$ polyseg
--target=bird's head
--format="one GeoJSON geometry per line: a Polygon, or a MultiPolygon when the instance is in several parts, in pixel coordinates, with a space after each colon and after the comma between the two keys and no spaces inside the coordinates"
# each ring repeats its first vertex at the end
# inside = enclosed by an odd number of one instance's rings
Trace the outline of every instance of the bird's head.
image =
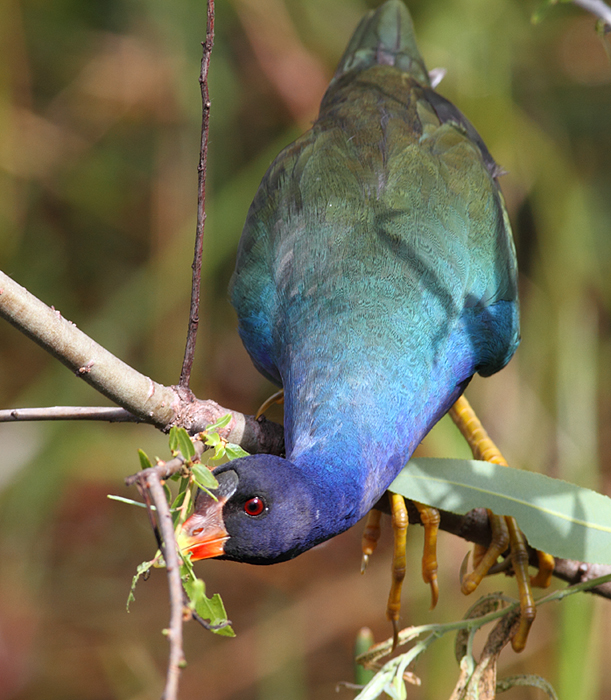
{"type": "Polygon", "coordinates": [[[287,460],[269,455],[253,455],[222,465],[213,471],[220,485],[214,493],[216,500],[202,490],[197,494],[193,514],[187,519],[178,535],[178,543],[181,550],[190,552],[193,561],[214,557],[256,564],[270,564],[290,559],[336,533],[326,534],[321,528],[325,520],[321,513],[319,488],[313,478],[308,479],[304,472],[287,460]]]}

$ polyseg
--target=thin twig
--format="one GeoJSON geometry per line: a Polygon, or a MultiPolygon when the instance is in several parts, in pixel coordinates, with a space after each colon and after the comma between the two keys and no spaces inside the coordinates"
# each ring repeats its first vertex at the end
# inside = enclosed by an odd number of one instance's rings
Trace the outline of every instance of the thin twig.
{"type": "Polygon", "coordinates": [[[66,406],[8,409],[0,410],[0,423],[5,422],[68,420],[88,420],[114,422],[142,422],[142,419],[121,408],[109,407],[88,407],[66,406]]]}
{"type": "Polygon", "coordinates": [[[199,319],[201,280],[201,272],[203,249],[203,237],[206,218],[205,205],[208,139],[209,131],[210,102],[208,86],[208,75],[211,53],[214,41],[214,0],[208,0],[207,7],[207,23],[206,40],[202,43],[203,49],[199,82],[201,91],[202,103],[202,120],[199,163],[198,168],[198,197],[197,220],[194,259],[192,265],[192,288],[188,331],[185,352],[179,385],[185,388],[189,387],[192,366],[194,358],[199,319]]]}
{"type": "Polygon", "coordinates": [[[147,472],[144,484],[148,490],[158,513],[158,524],[161,531],[162,543],[161,547],[167,570],[171,606],[170,625],[166,633],[169,639],[170,651],[166,684],[162,698],[164,700],[176,700],[178,691],[178,683],[181,669],[185,662],[182,644],[183,602],[183,590],[181,581],[178,555],[172,520],[166,497],[157,474],[154,469],[147,472]]]}
{"type": "Polygon", "coordinates": [[[574,4],[593,14],[603,21],[611,29],[611,8],[602,0],[572,0],[574,4]]]}

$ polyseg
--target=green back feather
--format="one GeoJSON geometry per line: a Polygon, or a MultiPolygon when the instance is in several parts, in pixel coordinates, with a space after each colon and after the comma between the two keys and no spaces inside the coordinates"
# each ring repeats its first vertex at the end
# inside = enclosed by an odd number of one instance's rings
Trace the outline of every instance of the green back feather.
{"type": "Polygon", "coordinates": [[[389,0],[376,10],[368,13],[359,24],[340,62],[331,84],[347,73],[354,70],[360,71],[376,65],[390,65],[408,73],[424,86],[431,87],[427,70],[416,43],[414,28],[409,12],[401,0],[389,0]]]}

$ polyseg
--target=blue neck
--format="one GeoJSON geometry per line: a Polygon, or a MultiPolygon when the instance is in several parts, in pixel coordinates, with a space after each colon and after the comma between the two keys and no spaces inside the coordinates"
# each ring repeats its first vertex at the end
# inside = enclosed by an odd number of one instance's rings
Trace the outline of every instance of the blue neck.
{"type": "Polygon", "coordinates": [[[386,341],[384,354],[363,335],[363,341],[353,337],[348,347],[340,320],[330,334],[344,337],[343,341],[327,338],[327,343],[311,343],[312,338],[304,334],[308,340],[301,348],[291,344],[282,375],[285,389],[285,433],[287,458],[316,482],[326,484],[324,510],[336,523],[333,527],[340,531],[349,528],[372,507],[388,485],[405,465],[424,436],[457,399],[473,372],[473,363],[466,343],[460,330],[452,334],[442,352],[429,354],[430,363],[422,360],[428,355],[421,350],[418,364],[409,361],[409,350],[392,354],[386,341]]]}

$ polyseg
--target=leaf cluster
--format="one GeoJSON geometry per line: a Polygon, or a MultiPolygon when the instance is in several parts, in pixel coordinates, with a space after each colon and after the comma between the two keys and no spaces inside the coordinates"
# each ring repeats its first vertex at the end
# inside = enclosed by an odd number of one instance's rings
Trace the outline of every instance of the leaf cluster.
{"type": "MultiPolygon", "coordinates": [[[[179,531],[185,521],[194,502],[197,489],[203,490],[213,498],[218,483],[212,471],[217,465],[248,455],[242,448],[223,439],[218,432],[229,423],[232,417],[227,414],[195,437],[191,437],[184,428],[173,427],[169,434],[169,449],[173,458],[181,458],[183,467],[180,472],[171,476],[169,480],[177,484],[176,494],[171,490],[168,482],[164,483],[164,489],[170,508],[175,533],[179,531]],[[206,447],[199,458],[194,445],[195,440],[202,442],[206,447]]],[[[223,602],[218,592],[208,598],[204,581],[195,574],[190,555],[179,550],[181,562],[180,571],[187,607],[193,615],[207,622],[206,628],[222,636],[235,636],[229,622],[223,602]]],[[[165,567],[162,553],[158,551],[153,559],[140,564],[133,579],[126,607],[135,599],[134,590],[141,576],[148,577],[152,568],[165,567]]],[[[144,451],[139,450],[141,469],[151,469],[155,466],[144,451]]],[[[144,504],[111,495],[111,498],[143,507],[144,504]]]]}

